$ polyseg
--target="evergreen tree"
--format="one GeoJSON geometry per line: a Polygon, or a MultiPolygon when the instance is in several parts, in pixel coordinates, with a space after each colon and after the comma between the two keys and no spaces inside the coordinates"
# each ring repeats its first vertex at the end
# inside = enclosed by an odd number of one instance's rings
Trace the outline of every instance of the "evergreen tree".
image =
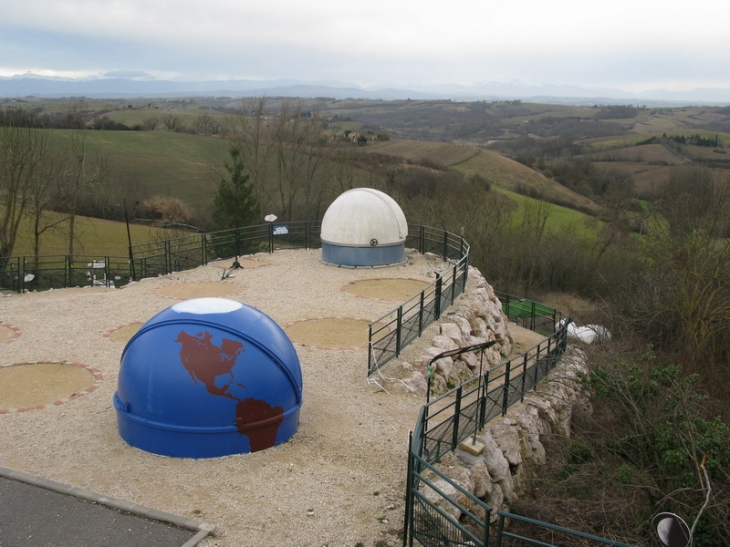
{"type": "Polygon", "coordinates": [[[214,200],[213,225],[215,230],[222,230],[253,225],[257,223],[260,212],[260,204],[253,191],[253,187],[249,182],[249,175],[244,173],[245,169],[239,146],[232,146],[229,151],[230,161],[225,162],[225,168],[230,178],[222,178],[219,184],[218,192],[214,200]]]}

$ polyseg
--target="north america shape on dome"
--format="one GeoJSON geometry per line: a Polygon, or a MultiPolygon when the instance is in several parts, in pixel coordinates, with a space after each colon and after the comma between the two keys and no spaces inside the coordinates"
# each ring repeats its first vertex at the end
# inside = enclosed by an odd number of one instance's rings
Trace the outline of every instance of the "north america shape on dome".
{"type": "Polygon", "coordinates": [[[402,210],[395,200],[383,192],[369,188],[355,188],[342,193],[327,209],[321,224],[322,260],[327,263],[354,266],[368,266],[394,264],[404,261],[405,240],[408,234],[408,224],[402,210]]]}
{"type": "Polygon", "coordinates": [[[120,436],[130,445],[152,453],[175,457],[205,458],[259,451],[286,442],[297,431],[302,400],[302,375],[298,357],[292,343],[282,329],[261,311],[236,301],[219,298],[198,298],[178,303],[157,314],[146,323],[127,344],[122,355],[117,391],[114,396],[120,436]]]}

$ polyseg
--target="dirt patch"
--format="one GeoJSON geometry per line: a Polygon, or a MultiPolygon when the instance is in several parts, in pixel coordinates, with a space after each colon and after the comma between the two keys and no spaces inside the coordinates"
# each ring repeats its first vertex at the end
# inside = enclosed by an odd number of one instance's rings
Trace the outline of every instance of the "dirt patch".
{"type": "Polygon", "coordinates": [[[64,363],[26,363],[0,367],[0,410],[28,408],[70,399],[81,392],[89,391],[97,379],[92,371],[82,366],[64,363]]]}
{"type": "Polygon", "coordinates": [[[347,292],[354,294],[358,296],[403,302],[409,299],[427,287],[428,283],[420,280],[400,278],[379,278],[377,279],[367,279],[353,282],[342,288],[347,292]]]}
{"type": "Polygon", "coordinates": [[[512,351],[510,356],[520,355],[537,346],[540,342],[544,341],[546,337],[538,333],[509,322],[509,331],[512,338],[512,351]]]}
{"type": "Polygon", "coordinates": [[[364,320],[340,318],[323,318],[306,320],[287,326],[285,330],[293,342],[303,345],[325,348],[343,348],[366,347],[368,338],[368,328],[369,322],[364,320]]]}
{"type": "Polygon", "coordinates": [[[158,295],[181,300],[208,297],[222,297],[229,296],[237,291],[237,287],[224,281],[217,282],[177,283],[157,288],[156,291],[158,295]]]}
{"type": "Polygon", "coordinates": [[[9,342],[20,335],[19,331],[9,325],[5,324],[0,324],[0,343],[5,343],[9,342]]]}
{"type": "Polygon", "coordinates": [[[124,343],[126,344],[134,335],[140,329],[143,324],[142,322],[136,322],[120,327],[111,331],[107,334],[108,338],[116,342],[124,343]]]}

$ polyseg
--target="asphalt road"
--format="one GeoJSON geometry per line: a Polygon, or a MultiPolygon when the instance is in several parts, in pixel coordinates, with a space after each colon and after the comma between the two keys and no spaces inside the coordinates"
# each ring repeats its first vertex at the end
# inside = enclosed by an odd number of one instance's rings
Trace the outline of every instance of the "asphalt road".
{"type": "Polygon", "coordinates": [[[41,479],[31,479],[35,482],[48,483],[43,486],[19,480],[24,475],[0,469],[6,473],[0,473],[0,547],[189,547],[198,543],[213,528],[182,518],[170,516],[190,525],[185,527],[157,518],[164,514],[128,503],[133,512],[113,506],[125,504],[99,496],[97,501],[93,501],[94,494],[83,491],[83,498],[62,492],[69,487],[41,479]]]}

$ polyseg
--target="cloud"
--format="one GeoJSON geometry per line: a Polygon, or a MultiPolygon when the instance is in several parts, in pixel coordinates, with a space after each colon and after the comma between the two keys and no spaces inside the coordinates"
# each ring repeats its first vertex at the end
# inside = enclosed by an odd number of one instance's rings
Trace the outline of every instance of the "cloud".
{"type": "Polygon", "coordinates": [[[568,1],[508,0],[370,0],[366,2],[270,0],[266,1],[196,0],[25,0],[4,5],[0,28],[0,69],[6,72],[12,68],[40,67],[68,72],[126,70],[179,75],[188,78],[251,78],[346,79],[371,83],[474,81],[519,79],[529,83],[571,83],[640,86],[643,81],[716,82],[729,80],[722,74],[730,57],[730,38],[724,27],[730,16],[730,2],[716,3],[710,11],[688,9],[686,5],[655,0],[615,0],[612,4],[568,1]]]}

